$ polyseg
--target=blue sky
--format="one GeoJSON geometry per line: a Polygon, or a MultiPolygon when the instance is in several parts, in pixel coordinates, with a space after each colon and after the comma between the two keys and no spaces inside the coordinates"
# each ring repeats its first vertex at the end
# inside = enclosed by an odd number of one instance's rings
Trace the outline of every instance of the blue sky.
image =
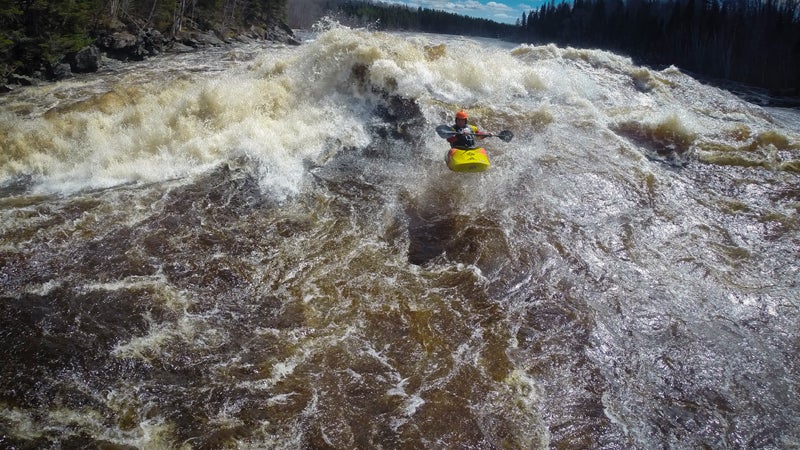
{"type": "Polygon", "coordinates": [[[503,23],[515,24],[517,20],[521,18],[523,12],[527,13],[533,9],[537,9],[547,1],[545,0],[451,0],[383,0],[384,3],[402,4],[414,8],[420,7],[444,11],[467,16],[483,18],[503,23]]]}

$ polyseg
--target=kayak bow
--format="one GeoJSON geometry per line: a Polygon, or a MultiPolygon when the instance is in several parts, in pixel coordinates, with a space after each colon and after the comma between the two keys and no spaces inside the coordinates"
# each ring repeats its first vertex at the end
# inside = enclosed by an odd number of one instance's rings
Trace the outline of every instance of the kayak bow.
{"type": "Polygon", "coordinates": [[[463,149],[451,148],[446,155],[445,160],[449,169],[456,172],[481,172],[486,170],[491,166],[485,148],[463,149]]]}

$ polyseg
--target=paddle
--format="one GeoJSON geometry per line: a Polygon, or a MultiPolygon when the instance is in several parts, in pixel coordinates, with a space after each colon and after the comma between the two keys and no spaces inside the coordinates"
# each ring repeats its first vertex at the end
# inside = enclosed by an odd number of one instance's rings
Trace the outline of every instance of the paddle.
{"type": "MultiPolygon", "coordinates": [[[[475,136],[486,137],[497,137],[506,142],[510,142],[513,137],[513,133],[509,130],[504,130],[496,134],[494,133],[474,133],[475,136]]],[[[459,133],[450,126],[448,125],[441,125],[436,128],[437,135],[443,138],[457,134],[459,133]]]]}

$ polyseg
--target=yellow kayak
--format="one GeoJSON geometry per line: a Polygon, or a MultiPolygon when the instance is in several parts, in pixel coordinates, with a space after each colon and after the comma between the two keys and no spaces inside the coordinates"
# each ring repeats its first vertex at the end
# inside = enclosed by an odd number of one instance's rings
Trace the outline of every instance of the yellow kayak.
{"type": "MultiPolygon", "coordinates": [[[[445,156],[445,160],[449,169],[456,172],[482,172],[488,169],[490,165],[487,153],[484,148],[473,148],[467,149],[451,148],[445,156]]],[[[513,137],[513,133],[508,130],[504,130],[497,134],[482,132],[472,133],[479,138],[493,137],[497,137],[505,142],[510,142],[513,137]]],[[[454,128],[448,125],[441,125],[436,128],[437,134],[443,138],[449,138],[457,133],[454,128]]]]}
{"type": "Polygon", "coordinates": [[[451,148],[446,155],[446,162],[449,169],[456,172],[481,172],[486,170],[491,166],[486,152],[484,148],[463,149],[451,148]]]}

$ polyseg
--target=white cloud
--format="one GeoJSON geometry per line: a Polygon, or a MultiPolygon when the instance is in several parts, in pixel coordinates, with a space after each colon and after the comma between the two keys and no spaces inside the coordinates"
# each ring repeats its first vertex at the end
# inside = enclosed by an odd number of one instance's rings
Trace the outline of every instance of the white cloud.
{"type": "Polygon", "coordinates": [[[456,14],[477,17],[486,18],[500,22],[510,23],[514,23],[518,16],[526,12],[533,8],[527,4],[523,4],[512,7],[505,3],[494,1],[490,1],[484,4],[477,0],[415,0],[411,1],[399,0],[383,0],[382,3],[399,4],[407,6],[415,9],[420,8],[444,11],[456,14]]]}
{"type": "Polygon", "coordinates": [[[486,5],[489,9],[500,10],[510,10],[513,8],[511,8],[507,5],[503,3],[498,3],[493,1],[489,1],[486,5]]]}

